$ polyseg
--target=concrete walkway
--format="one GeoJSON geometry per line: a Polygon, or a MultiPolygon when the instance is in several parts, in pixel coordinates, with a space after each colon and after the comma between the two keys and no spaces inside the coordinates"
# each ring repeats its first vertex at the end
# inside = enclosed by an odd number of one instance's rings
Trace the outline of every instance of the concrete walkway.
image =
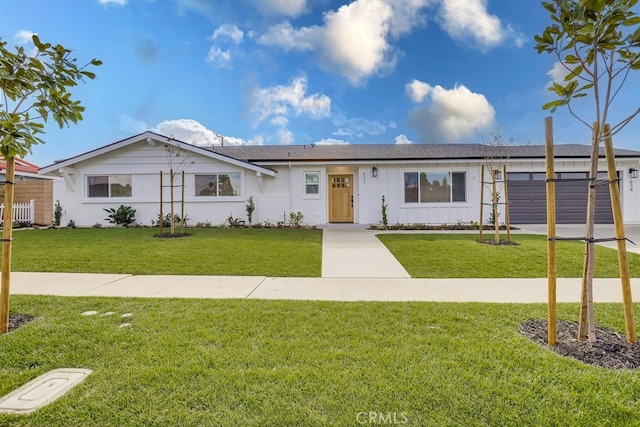
{"type": "MultiPolygon", "coordinates": [[[[322,278],[284,278],[257,276],[179,276],[175,275],[145,276],[118,274],[12,273],[11,294],[36,294],[70,296],[104,296],[178,298],[226,298],[355,301],[432,301],[518,303],[547,303],[547,279],[411,279],[404,269],[375,236],[379,231],[366,230],[362,227],[351,226],[337,227],[332,226],[324,230],[322,278]]],[[[594,279],[594,299],[598,302],[621,302],[620,279],[594,279]]],[[[557,302],[579,302],[581,278],[557,280],[557,302]]],[[[578,227],[558,229],[558,236],[569,237],[584,231],[578,227]]],[[[640,243],[640,226],[630,226],[626,236],[640,243]]],[[[546,232],[546,226],[525,226],[519,232],[525,233],[546,232]]],[[[640,278],[633,278],[632,283],[632,295],[640,296],[640,278]]],[[[640,251],[639,247],[628,244],[629,251],[640,251]]]]}
{"type": "Polygon", "coordinates": [[[368,230],[363,226],[348,224],[350,225],[332,225],[323,229],[322,278],[411,278],[408,273],[376,236],[379,232],[368,230]]]}

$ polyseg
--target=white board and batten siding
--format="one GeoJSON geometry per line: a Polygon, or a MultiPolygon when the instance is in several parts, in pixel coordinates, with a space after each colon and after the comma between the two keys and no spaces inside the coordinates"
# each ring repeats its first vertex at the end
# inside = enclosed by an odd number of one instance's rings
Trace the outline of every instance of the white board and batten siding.
{"type": "Polygon", "coordinates": [[[116,208],[121,205],[128,205],[136,209],[136,222],[143,225],[149,225],[157,219],[160,208],[160,171],[165,172],[163,179],[163,210],[165,214],[169,212],[170,188],[169,171],[172,165],[176,173],[174,184],[174,211],[179,214],[182,195],[182,180],[181,171],[185,171],[184,186],[185,212],[191,225],[201,222],[208,222],[215,225],[224,223],[229,215],[246,219],[246,199],[252,194],[255,200],[260,197],[263,188],[268,192],[275,178],[262,175],[262,186],[256,172],[228,163],[214,160],[196,153],[187,152],[169,162],[166,150],[161,146],[150,146],[145,142],[139,142],[87,160],[74,165],[71,176],[75,187],[73,193],[67,184],[65,190],[54,195],[54,199],[58,198],[66,212],[66,220],[72,220],[79,226],[91,226],[97,223],[103,225],[107,225],[105,208],[116,208]],[[236,197],[227,197],[216,199],[195,196],[195,174],[241,173],[240,195],[236,197]],[[116,175],[119,174],[132,175],[132,197],[90,199],[87,195],[87,177],[93,175],[116,175]]]}

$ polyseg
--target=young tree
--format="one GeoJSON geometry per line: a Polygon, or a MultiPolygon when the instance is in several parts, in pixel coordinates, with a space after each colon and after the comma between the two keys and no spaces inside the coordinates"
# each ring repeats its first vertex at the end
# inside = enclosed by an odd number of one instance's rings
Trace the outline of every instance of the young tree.
{"type": "MultiPolygon", "coordinates": [[[[610,108],[621,91],[630,73],[640,68],[640,18],[634,9],[639,0],[555,0],[541,3],[549,13],[553,23],[546,28],[542,34],[535,37],[537,51],[556,55],[559,63],[567,71],[563,82],[554,82],[550,88],[557,98],[542,107],[554,113],[559,107],[566,106],[571,115],[592,130],[592,145],[589,176],[590,182],[587,205],[585,259],[583,279],[583,307],[581,311],[579,339],[595,340],[595,328],[593,312],[592,285],[595,255],[594,244],[596,182],[601,142],[617,133],[640,113],[640,107],[630,112],[628,116],[617,119],[617,124],[610,125],[610,108]],[[593,114],[592,121],[582,118],[573,107],[575,100],[593,95],[593,114]]],[[[627,318],[627,339],[635,343],[635,332],[629,333],[629,319],[627,318]]]]}
{"type": "Polygon", "coordinates": [[[6,169],[4,222],[2,244],[2,270],[0,296],[0,334],[7,332],[9,316],[9,296],[10,282],[13,197],[14,193],[13,186],[16,156],[24,156],[31,151],[32,146],[44,142],[40,135],[44,134],[44,125],[51,116],[60,128],[82,120],[84,108],[79,101],[72,99],[69,90],[85,79],[94,79],[96,75],[86,69],[90,66],[100,66],[102,61],[94,59],[83,66],[77,66],[75,58],[71,57],[71,51],[58,44],[42,43],[36,34],[32,38],[35,48],[35,54],[26,53],[23,46],[16,46],[14,51],[7,47],[7,42],[0,40],[0,151],[6,162],[6,169]]]}

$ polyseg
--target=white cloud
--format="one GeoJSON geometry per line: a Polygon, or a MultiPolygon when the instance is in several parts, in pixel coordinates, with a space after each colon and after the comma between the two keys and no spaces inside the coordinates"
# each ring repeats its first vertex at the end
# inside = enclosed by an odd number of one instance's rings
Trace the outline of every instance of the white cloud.
{"type": "Polygon", "coordinates": [[[317,145],[347,145],[351,144],[348,141],[330,138],[325,138],[314,143],[317,145]]]}
{"type": "Polygon", "coordinates": [[[223,50],[215,46],[210,49],[206,58],[206,62],[214,64],[217,68],[232,68],[231,61],[231,52],[228,50],[223,50]]]}
{"type": "Polygon", "coordinates": [[[268,88],[257,88],[252,93],[250,110],[254,120],[254,127],[269,119],[270,124],[277,127],[277,137],[280,144],[292,144],[295,140],[294,134],[287,128],[289,115],[309,117],[313,119],[321,119],[330,116],[331,99],[325,95],[317,94],[307,95],[307,82],[306,77],[297,77],[287,86],[280,85],[268,88]]]}
{"type": "Polygon", "coordinates": [[[349,80],[352,85],[361,85],[372,75],[381,74],[394,67],[397,53],[392,43],[393,38],[409,32],[416,26],[424,23],[426,18],[419,12],[429,4],[430,0],[356,0],[333,11],[329,11],[324,14],[324,25],[295,28],[287,21],[272,27],[264,34],[258,38],[258,43],[271,46],[277,46],[285,50],[312,51],[316,54],[320,65],[329,72],[335,72],[349,80]]]}
{"type": "Polygon", "coordinates": [[[236,137],[223,135],[213,132],[197,121],[190,119],[180,119],[176,120],[169,120],[161,122],[155,127],[151,131],[167,136],[170,136],[180,141],[186,142],[194,145],[203,146],[221,145],[221,143],[227,146],[256,145],[263,145],[265,139],[260,135],[248,140],[236,137]]]}
{"type": "Polygon", "coordinates": [[[378,135],[384,133],[390,125],[388,124],[384,124],[378,121],[373,121],[359,117],[355,118],[346,118],[341,115],[338,115],[333,118],[333,124],[340,128],[332,134],[337,136],[360,137],[367,135],[378,135]]]}
{"type": "Polygon", "coordinates": [[[176,0],[178,8],[179,13],[184,14],[189,11],[193,11],[204,16],[211,21],[215,22],[219,17],[213,4],[212,0],[176,0]]]}
{"type": "Polygon", "coordinates": [[[412,142],[403,134],[396,136],[395,140],[395,144],[412,144],[412,142]]]}
{"type": "Polygon", "coordinates": [[[305,27],[298,29],[293,28],[289,21],[285,21],[269,28],[267,32],[257,38],[257,42],[266,46],[277,46],[286,51],[294,50],[301,51],[314,50],[320,35],[321,28],[316,26],[309,27],[305,27]]]}
{"type": "Polygon", "coordinates": [[[421,143],[446,142],[458,142],[473,135],[478,131],[486,130],[492,128],[495,123],[495,111],[484,95],[471,92],[466,86],[461,85],[448,90],[440,86],[429,87],[428,96],[430,103],[416,108],[410,113],[409,125],[417,129],[421,143]]]}
{"type": "Polygon", "coordinates": [[[428,94],[431,89],[430,85],[421,81],[415,79],[410,82],[406,84],[405,87],[406,91],[410,98],[414,103],[421,103],[428,94]]]}
{"type": "Polygon", "coordinates": [[[461,42],[466,42],[470,41],[484,51],[491,49],[503,43],[509,38],[513,38],[516,46],[521,47],[524,43],[524,37],[518,33],[510,26],[504,26],[498,17],[489,13],[487,9],[487,0],[441,0],[440,13],[441,26],[453,38],[461,42]]]}
{"type": "Polygon", "coordinates": [[[102,5],[109,5],[113,4],[114,5],[123,6],[127,4],[127,0],[98,0],[98,3],[102,5]]]}
{"type": "Polygon", "coordinates": [[[235,45],[239,44],[243,42],[244,33],[234,24],[223,24],[216,29],[213,34],[209,39],[211,40],[222,39],[227,39],[231,40],[235,45]]]}
{"type": "Polygon", "coordinates": [[[259,124],[270,117],[285,117],[291,114],[298,116],[302,115],[317,119],[329,117],[331,105],[331,99],[325,95],[317,94],[307,95],[307,82],[306,77],[297,77],[287,86],[280,85],[268,88],[256,88],[253,93],[251,110],[255,120],[255,125],[259,124]]]}
{"type": "Polygon", "coordinates": [[[190,119],[179,119],[177,120],[168,120],[160,123],[150,130],[163,135],[172,137],[180,141],[186,142],[195,145],[202,145],[206,146],[215,145],[221,145],[218,136],[213,132],[197,121],[190,119]]]}
{"type": "Polygon", "coordinates": [[[17,32],[14,36],[14,38],[18,40],[18,42],[22,45],[28,44],[32,42],[32,36],[36,34],[38,34],[28,30],[22,30],[17,32]]]}
{"type": "Polygon", "coordinates": [[[305,11],[306,5],[306,0],[254,0],[255,4],[262,13],[269,15],[296,17],[300,15],[305,11]]]}
{"type": "Polygon", "coordinates": [[[283,145],[292,145],[295,140],[295,138],[292,132],[288,129],[285,128],[281,128],[277,130],[277,134],[279,143],[283,145]]]}
{"type": "Polygon", "coordinates": [[[552,82],[563,84],[567,83],[564,81],[565,77],[571,72],[559,61],[554,63],[553,68],[546,73],[550,77],[552,82]]]}

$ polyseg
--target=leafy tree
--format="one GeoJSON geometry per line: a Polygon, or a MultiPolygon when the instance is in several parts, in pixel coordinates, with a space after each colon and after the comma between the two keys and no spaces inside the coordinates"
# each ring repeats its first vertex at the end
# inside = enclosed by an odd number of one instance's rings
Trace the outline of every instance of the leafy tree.
{"type": "Polygon", "coordinates": [[[72,51],[62,46],[42,42],[35,34],[32,38],[36,52],[32,54],[25,52],[24,46],[17,46],[14,51],[7,47],[7,42],[0,40],[0,151],[6,162],[5,216],[2,243],[2,286],[0,292],[0,334],[8,331],[12,225],[15,161],[15,156],[24,156],[31,151],[32,146],[44,142],[41,137],[44,133],[44,125],[51,116],[60,128],[82,120],[84,108],[79,101],[72,98],[69,90],[85,79],[95,79],[95,74],[89,71],[88,66],[101,66],[101,61],[94,59],[83,66],[77,66],[76,59],[71,56],[72,51]]]}
{"type": "MultiPolygon", "coordinates": [[[[630,73],[640,69],[640,18],[634,9],[639,0],[555,0],[541,3],[549,13],[553,23],[546,28],[542,34],[535,36],[537,52],[556,55],[560,64],[567,71],[563,82],[554,82],[550,88],[557,98],[542,106],[553,113],[560,107],[567,107],[571,115],[592,130],[592,145],[589,177],[593,185],[597,177],[598,161],[601,142],[617,133],[640,113],[640,107],[630,112],[628,116],[619,118],[616,125],[610,125],[610,108],[620,93],[630,73]],[[593,117],[588,120],[579,116],[574,107],[575,102],[589,95],[593,96],[593,117]]],[[[585,260],[583,283],[583,295],[591,295],[595,253],[594,246],[595,202],[596,188],[591,184],[588,191],[585,260]]],[[[584,339],[587,334],[590,341],[595,340],[595,326],[593,318],[593,299],[587,297],[587,302],[583,301],[579,338],[584,339]]],[[[629,324],[633,323],[627,318],[627,339],[635,343],[635,331],[630,333],[629,324]]]]}

